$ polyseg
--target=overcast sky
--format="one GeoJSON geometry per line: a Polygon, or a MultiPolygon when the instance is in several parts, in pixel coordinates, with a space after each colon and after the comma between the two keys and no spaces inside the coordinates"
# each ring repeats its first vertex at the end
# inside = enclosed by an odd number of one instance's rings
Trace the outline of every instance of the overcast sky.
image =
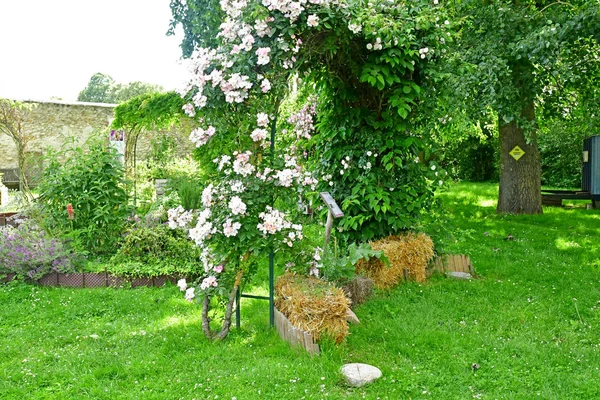
{"type": "Polygon", "coordinates": [[[46,100],[53,96],[69,101],[76,100],[78,94],[87,84],[91,76],[97,72],[108,74],[120,83],[139,81],[161,85],[168,89],[174,89],[182,84],[184,71],[178,62],[181,52],[179,46],[182,36],[165,36],[171,16],[169,5],[170,0],[104,0],[100,1],[80,0],[0,0],[0,98],[46,100]]]}

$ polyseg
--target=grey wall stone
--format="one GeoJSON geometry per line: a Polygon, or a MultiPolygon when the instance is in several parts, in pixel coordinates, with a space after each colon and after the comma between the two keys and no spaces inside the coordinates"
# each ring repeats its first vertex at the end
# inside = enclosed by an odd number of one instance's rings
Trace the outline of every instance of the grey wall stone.
{"type": "MultiPolygon", "coordinates": [[[[27,114],[25,126],[25,132],[32,137],[27,149],[29,154],[34,160],[51,148],[58,151],[62,148],[64,144],[74,138],[78,146],[86,142],[94,132],[103,131],[108,135],[108,128],[114,117],[114,104],[91,103],[77,102],[72,103],[59,101],[23,101],[32,104],[33,108],[27,114]]],[[[17,168],[16,150],[13,141],[6,135],[0,133],[0,169],[11,168],[17,168]]],[[[178,155],[185,155],[191,153],[192,145],[187,139],[190,129],[185,127],[180,129],[174,128],[165,133],[174,137],[178,144],[178,155]]],[[[138,141],[138,161],[143,160],[151,148],[150,143],[152,138],[159,133],[156,132],[144,132],[138,141]]]]}

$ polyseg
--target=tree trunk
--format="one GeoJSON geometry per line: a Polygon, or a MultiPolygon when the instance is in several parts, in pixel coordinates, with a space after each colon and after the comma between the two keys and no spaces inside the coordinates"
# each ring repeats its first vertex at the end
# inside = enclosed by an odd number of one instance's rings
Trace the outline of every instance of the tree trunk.
{"type": "MultiPolygon", "coordinates": [[[[529,143],[527,142],[523,129],[517,126],[516,121],[505,123],[499,114],[500,162],[500,174],[499,195],[497,213],[528,214],[542,214],[541,187],[541,164],[535,129],[529,135],[529,143]],[[516,160],[509,153],[518,145],[524,152],[521,158],[516,160]]],[[[535,116],[534,105],[532,101],[522,109],[522,118],[533,123],[535,116]]]]}
{"type": "Polygon", "coordinates": [[[210,296],[206,295],[203,300],[202,315],[202,329],[205,336],[211,340],[223,340],[228,335],[231,325],[231,320],[234,309],[233,307],[235,302],[237,293],[240,287],[243,274],[243,271],[239,270],[235,280],[234,286],[230,293],[227,305],[223,324],[220,331],[213,331],[210,327],[210,323],[211,321],[209,317],[210,305],[210,296]]]}
{"type": "Polygon", "coordinates": [[[15,143],[17,147],[17,158],[19,173],[19,190],[25,202],[28,203],[33,200],[33,196],[30,189],[25,172],[25,166],[26,162],[25,157],[25,151],[23,143],[16,140],[15,139],[15,143]]]}

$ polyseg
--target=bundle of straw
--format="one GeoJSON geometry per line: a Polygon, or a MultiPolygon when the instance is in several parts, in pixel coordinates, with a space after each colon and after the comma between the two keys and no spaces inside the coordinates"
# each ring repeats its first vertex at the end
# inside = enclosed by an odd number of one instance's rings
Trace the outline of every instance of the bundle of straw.
{"type": "Polygon", "coordinates": [[[311,334],[317,341],[323,334],[332,337],[336,343],[342,343],[348,334],[348,325],[346,321],[346,316],[350,303],[342,290],[320,279],[288,273],[278,277],[275,288],[277,297],[276,306],[289,320],[294,326],[311,334]]]}
{"type": "Polygon", "coordinates": [[[356,268],[356,272],[372,279],[377,287],[381,289],[388,289],[398,284],[405,276],[418,282],[423,282],[426,278],[426,268],[428,263],[434,256],[433,243],[430,237],[422,233],[417,234],[409,232],[409,233],[396,236],[392,236],[376,241],[370,243],[373,250],[382,250],[390,263],[389,267],[385,265],[382,261],[376,258],[372,258],[368,261],[360,260],[356,268]]]}

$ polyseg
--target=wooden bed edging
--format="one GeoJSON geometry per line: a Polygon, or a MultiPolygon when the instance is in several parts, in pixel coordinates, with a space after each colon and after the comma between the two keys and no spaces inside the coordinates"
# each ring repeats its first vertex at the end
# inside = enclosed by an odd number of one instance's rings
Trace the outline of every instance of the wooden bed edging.
{"type": "Polygon", "coordinates": [[[275,317],[275,322],[276,328],[281,338],[294,346],[300,345],[311,354],[320,354],[320,349],[319,345],[315,343],[313,336],[309,333],[293,326],[289,320],[276,308],[274,309],[275,317]]]}
{"type": "MultiPolygon", "coordinates": [[[[35,283],[41,286],[58,287],[81,288],[112,287],[121,287],[127,285],[131,285],[131,287],[161,287],[165,285],[167,281],[175,284],[182,277],[178,276],[166,276],[129,278],[115,276],[105,273],[77,273],[67,274],[55,272],[51,272],[38,279],[35,283]]],[[[5,282],[11,282],[14,278],[16,274],[8,274],[6,278],[0,281],[0,283],[5,282]]]]}

